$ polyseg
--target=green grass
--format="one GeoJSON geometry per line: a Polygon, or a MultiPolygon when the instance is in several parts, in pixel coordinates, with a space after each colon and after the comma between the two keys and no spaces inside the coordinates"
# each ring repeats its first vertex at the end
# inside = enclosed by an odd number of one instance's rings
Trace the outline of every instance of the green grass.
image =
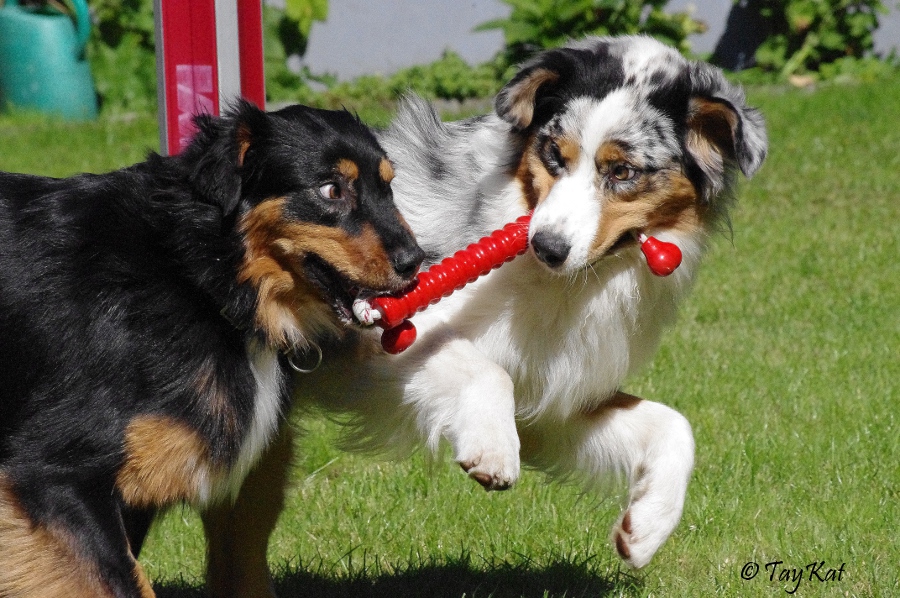
{"type": "Polygon", "coordinates": [[[37,174],[60,177],[82,172],[104,172],[143,160],[150,150],[158,150],[159,146],[157,122],[155,115],[138,115],[125,119],[104,118],[95,122],[83,123],[50,119],[41,115],[24,113],[13,115],[0,114],[0,170],[37,174]]]}
{"type": "MultiPolygon", "coordinates": [[[[681,524],[648,568],[636,573],[621,568],[606,540],[618,503],[571,487],[547,483],[541,474],[525,471],[521,483],[509,492],[486,494],[448,461],[429,468],[420,456],[395,464],[336,451],[334,425],[313,417],[302,420],[309,432],[299,444],[293,487],[269,552],[282,596],[467,596],[779,596],[796,584],[770,579],[764,564],[778,560],[794,568],[825,560],[825,570],[845,564],[841,581],[809,581],[808,571],[795,596],[900,596],[900,424],[900,229],[900,78],[875,84],[826,87],[817,91],[767,90],[750,94],[769,119],[771,156],[759,175],[744,186],[733,220],[734,235],[717,237],[694,292],[650,369],[627,385],[628,391],[671,404],[691,420],[697,441],[697,463],[681,524]],[[763,568],[754,580],[742,580],[741,568],[751,560],[763,568]]],[[[156,143],[152,118],[93,125],[51,125],[0,118],[0,168],[59,174],[104,168],[134,160],[156,143]]],[[[201,596],[203,543],[196,514],[178,507],[154,528],[141,559],[163,597],[201,596]]]]}

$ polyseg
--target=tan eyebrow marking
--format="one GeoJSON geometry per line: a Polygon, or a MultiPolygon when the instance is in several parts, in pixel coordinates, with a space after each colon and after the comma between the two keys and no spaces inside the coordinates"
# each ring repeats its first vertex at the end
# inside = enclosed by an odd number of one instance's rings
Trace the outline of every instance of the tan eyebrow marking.
{"type": "Polygon", "coordinates": [[[390,183],[393,179],[395,175],[393,167],[390,162],[387,158],[382,158],[379,167],[379,174],[386,183],[390,183]]]}
{"type": "Polygon", "coordinates": [[[346,158],[341,158],[337,164],[337,171],[349,181],[347,182],[354,182],[359,176],[359,166],[353,161],[346,158]]]}

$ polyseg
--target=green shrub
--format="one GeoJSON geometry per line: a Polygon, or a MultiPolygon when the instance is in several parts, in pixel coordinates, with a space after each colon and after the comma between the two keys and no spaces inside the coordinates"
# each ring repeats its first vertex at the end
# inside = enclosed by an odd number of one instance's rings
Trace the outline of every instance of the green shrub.
{"type": "Polygon", "coordinates": [[[299,75],[289,70],[286,63],[288,56],[295,54],[302,56],[306,51],[310,32],[314,22],[325,20],[328,14],[328,0],[286,0],[284,11],[263,4],[263,36],[267,99],[273,100],[295,99],[298,94],[302,95],[309,91],[304,84],[304,79],[309,78],[309,73],[305,72],[299,75]]]}
{"type": "Polygon", "coordinates": [[[304,55],[312,26],[315,21],[323,21],[327,19],[328,13],[328,0],[285,0],[285,9],[280,34],[281,39],[284,40],[289,54],[295,52],[304,55]]]}
{"type": "Polygon", "coordinates": [[[630,33],[648,33],[682,50],[687,51],[687,34],[703,30],[703,25],[683,13],[670,15],[661,11],[667,0],[502,0],[514,8],[509,18],[496,20],[480,25],[477,30],[502,29],[506,40],[506,48],[492,60],[472,67],[455,52],[448,50],[435,62],[403,69],[389,77],[363,76],[348,82],[337,82],[333,77],[304,74],[305,84],[296,90],[281,89],[284,98],[330,108],[339,107],[343,104],[388,107],[401,95],[411,90],[429,99],[462,100],[494,96],[515,71],[516,65],[536,51],[561,45],[570,40],[589,35],[610,35],[630,33]],[[325,86],[324,91],[314,92],[310,87],[309,82],[325,86]]]}
{"type": "Polygon", "coordinates": [[[878,26],[878,15],[887,11],[882,0],[760,0],[761,14],[769,22],[770,34],[757,51],[755,56],[758,66],[767,71],[786,77],[794,74],[820,71],[823,66],[845,58],[862,58],[873,51],[873,34],[878,26]]]}
{"type": "Polygon", "coordinates": [[[101,101],[101,108],[106,111],[141,111],[156,110],[156,70],[154,48],[153,0],[90,0],[90,6],[94,20],[94,30],[87,47],[87,55],[101,101]]]}
{"type": "MultiPolygon", "coordinates": [[[[103,109],[107,111],[151,111],[156,109],[156,75],[153,0],[89,0],[95,23],[94,32],[88,44],[87,53],[103,109]]],[[[277,93],[284,88],[296,88],[300,80],[286,69],[285,62],[287,54],[304,52],[312,22],[326,18],[328,7],[327,0],[287,0],[285,11],[280,11],[268,6],[264,7],[265,44],[267,88],[277,93]]]]}
{"type": "Polygon", "coordinates": [[[490,21],[479,26],[478,30],[501,29],[505,38],[505,57],[509,64],[517,64],[538,50],[560,46],[569,40],[591,35],[649,34],[683,52],[688,50],[687,35],[705,30],[705,25],[684,13],[668,14],[662,10],[669,0],[502,0],[513,9],[508,18],[490,21]]]}
{"type": "Polygon", "coordinates": [[[461,100],[490,97],[497,93],[509,76],[505,61],[499,58],[474,66],[470,65],[457,53],[447,49],[439,60],[423,65],[416,65],[401,70],[390,76],[364,75],[345,82],[339,82],[333,75],[315,75],[306,70],[295,87],[282,86],[278,91],[278,99],[295,101],[325,108],[339,108],[344,105],[382,108],[386,109],[392,106],[400,96],[412,91],[428,99],[439,99],[461,100]]]}
{"type": "Polygon", "coordinates": [[[414,89],[418,93],[428,98],[440,98],[460,100],[492,96],[498,92],[505,78],[505,66],[503,62],[496,60],[473,66],[469,65],[461,56],[450,50],[446,50],[438,61],[425,65],[414,66],[402,70],[390,78],[390,87],[395,95],[404,93],[409,89],[414,89]]]}
{"type": "MultiPolygon", "coordinates": [[[[588,35],[649,34],[683,51],[688,51],[687,35],[704,30],[704,25],[684,13],[667,14],[663,10],[667,0],[502,0],[512,8],[511,16],[479,25],[478,30],[501,29],[505,37],[505,50],[493,60],[473,67],[451,50],[434,63],[406,68],[387,78],[367,76],[342,84],[330,76],[316,76],[306,70],[298,76],[284,64],[289,54],[304,54],[313,22],[327,18],[328,0],[287,0],[284,12],[264,5],[264,44],[267,97],[276,100],[290,100],[333,108],[351,102],[387,107],[409,89],[429,98],[463,99],[492,96],[512,74],[513,67],[536,51],[588,35]]],[[[771,34],[756,53],[759,77],[781,77],[813,71],[823,78],[875,77],[885,70],[897,69],[896,60],[886,66],[866,57],[871,53],[879,13],[885,10],[883,0],[759,0],[762,14],[770,22],[771,34]]],[[[153,111],[156,106],[153,0],[89,0],[96,27],[86,49],[104,111],[153,111]]],[[[38,3],[50,0],[29,0],[38,3]]]]}

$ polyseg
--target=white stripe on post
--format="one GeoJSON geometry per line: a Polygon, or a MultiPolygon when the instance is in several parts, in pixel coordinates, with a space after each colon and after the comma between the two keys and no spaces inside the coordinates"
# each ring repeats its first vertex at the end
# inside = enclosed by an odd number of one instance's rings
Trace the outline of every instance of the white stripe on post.
{"type": "Polygon", "coordinates": [[[215,0],[215,11],[219,104],[220,111],[224,111],[228,105],[241,95],[240,51],[237,0],[215,0]]]}

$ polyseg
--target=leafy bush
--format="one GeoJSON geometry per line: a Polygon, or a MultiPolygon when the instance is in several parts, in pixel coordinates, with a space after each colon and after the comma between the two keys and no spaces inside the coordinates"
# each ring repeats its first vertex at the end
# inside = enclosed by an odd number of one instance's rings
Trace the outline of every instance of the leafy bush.
{"type": "Polygon", "coordinates": [[[448,50],[436,62],[402,69],[390,77],[362,76],[348,82],[338,82],[332,77],[304,73],[305,82],[325,87],[324,91],[314,92],[309,84],[295,90],[282,89],[284,98],[325,107],[338,107],[344,103],[387,106],[410,89],[429,99],[463,100],[493,96],[514,73],[517,64],[538,50],[558,46],[572,39],[588,35],[612,35],[626,33],[648,33],[685,51],[687,34],[703,30],[704,26],[683,13],[668,15],[661,10],[668,0],[502,0],[514,8],[509,18],[496,20],[480,25],[477,30],[502,29],[506,39],[506,49],[492,60],[475,66],[469,65],[455,52],[448,50]]]}
{"type": "Polygon", "coordinates": [[[303,74],[301,86],[292,89],[285,87],[280,88],[280,99],[289,100],[326,108],[338,108],[346,104],[361,106],[388,108],[394,104],[399,97],[411,91],[429,99],[461,100],[490,97],[496,94],[512,73],[508,72],[505,61],[499,58],[476,66],[470,65],[457,53],[447,49],[440,59],[429,64],[412,66],[401,70],[388,77],[364,75],[345,82],[340,82],[330,75],[314,75],[307,70],[303,74]]]}
{"type": "Polygon", "coordinates": [[[879,59],[872,56],[867,56],[862,58],[848,57],[842,57],[831,63],[821,65],[818,73],[821,78],[826,80],[858,82],[871,82],[889,79],[896,76],[900,70],[900,60],[895,56],[890,56],[884,59],[879,59]]]}
{"type": "Polygon", "coordinates": [[[662,10],[669,0],[502,0],[513,9],[508,18],[490,21],[479,26],[478,30],[501,29],[505,35],[505,57],[509,64],[518,64],[538,50],[560,46],[571,39],[577,39],[589,35],[612,35],[646,33],[684,52],[688,50],[687,35],[705,30],[704,24],[691,18],[687,13],[668,14],[662,10]]]}
{"type": "MultiPolygon", "coordinates": [[[[667,14],[663,10],[667,0],[502,0],[512,8],[511,16],[479,25],[478,30],[501,29],[505,37],[505,49],[495,59],[474,67],[450,50],[434,63],[403,69],[388,78],[367,76],[342,84],[332,77],[315,75],[306,70],[298,76],[286,67],[286,58],[293,54],[304,54],[313,22],[327,18],[328,0],[286,0],[284,12],[264,5],[264,46],[267,93],[270,99],[295,101],[333,108],[351,102],[387,107],[410,88],[425,97],[461,100],[488,97],[496,93],[518,63],[540,49],[554,47],[586,35],[649,34],[686,52],[688,35],[704,30],[705,26],[684,13],[667,14]]],[[[771,25],[771,34],[756,53],[759,76],[784,76],[812,71],[825,78],[876,77],[880,72],[897,68],[897,61],[880,62],[861,58],[871,54],[879,13],[885,11],[883,0],[754,0],[760,2],[761,12],[771,25]]],[[[86,49],[104,111],[153,111],[156,103],[153,0],[89,0],[96,26],[86,49]]],[[[51,0],[26,0],[40,5],[51,0]]]]}
{"type": "MultiPolygon", "coordinates": [[[[88,44],[87,54],[104,111],[141,111],[156,110],[156,73],[154,33],[153,0],[89,0],[95,24],[94,31],[88,44]]],[[[294,89],[300,81],[284,65],[287,54],[304,52],[312,23],[327,16],[328,0],[286,0],[284,12],[264,5],[265,44],[267,88],[277,91],[286,86],[294,89]]]]}
{"type": "Polygon", "coordinates": [[[288,52],[305,53],[307,43],[312,26],[315,21],[324,21],[328,15],[328,0],[285,0],[285,9],[282,24],[281,39],[286,40],[291,40],[295,43],[286,41],[288,52]]]}
{"type": "Polygon", "coordinates": [[[314,22],[326,19],[328,14],[328,0],[286,0],[284,11],[263,4],[263,37],[267,98],[277,100],[282,100],[296,95],[304,86],[303,80],[308,74],[299,75],[288,69],[286,62],[289,56],[305,54],[311,29],[314,22]]]}
{"type": "MultiPolygon", "coordinates": [[[[870,54],[873,48],[873,32],[878,28],[878,15],[887,11],[882,0],[760,0],[760,11],[771,27],[770,34],[756,52],[756,61],[761,68],[784,77],[799,73],[820,71],[823,66],[847,57],[858,59],[870,54]]],[[[828,68],[822,74],[828,74],[828,68]]]]}
{"type": "Polygon", "coordinates": [[[123,110],[138,111],[156,110],[156,78],[153,7],[153,0],[91,0],[90,5],[94,20],[94,30],[87,47],[87,54],[103,110],[119,111],[123,110]]]}
{"type": "Polygon", "coordinates": [[[405,93],[409,89],[415,89],[419,94],[429,98],[440,98],[460,100],[492,96],[498,92],[505,78],[505,64],[501,61],[495,60],[471,67],[459,54],[447,49],[438,61],[425,65],[410,67],[402,70],[390,78],[390,86],[395,94],[405,93]]]}

